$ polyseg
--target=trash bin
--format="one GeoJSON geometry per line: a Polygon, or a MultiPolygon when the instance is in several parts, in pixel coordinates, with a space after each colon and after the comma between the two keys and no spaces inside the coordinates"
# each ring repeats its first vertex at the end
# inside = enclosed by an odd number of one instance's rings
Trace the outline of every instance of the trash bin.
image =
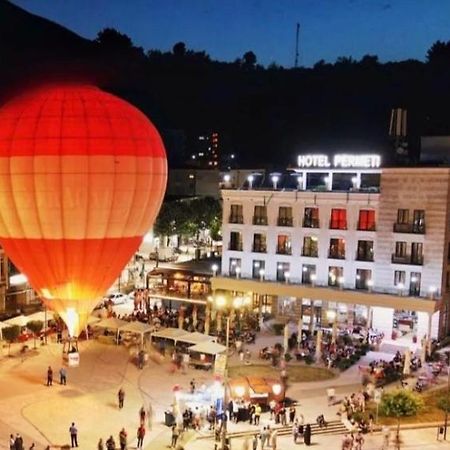
{"type": "Polygon", "coordinates": [[[175,418],[172,412],[170,411],[165,411],[165,425],[169,427],[171,427],[175,422],[175,418]]]}

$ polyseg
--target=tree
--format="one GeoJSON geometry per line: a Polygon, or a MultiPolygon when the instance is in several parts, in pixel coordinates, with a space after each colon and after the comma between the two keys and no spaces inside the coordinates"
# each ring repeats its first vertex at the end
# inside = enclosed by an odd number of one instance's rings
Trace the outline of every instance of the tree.
{"type": "Polygon", "coordinates": [[[428,63],[435,65],[450,65],[450,41],[446,42],[436,41],[427,52],[426,58],[428,63]]]}
{"type": "Polygon", "coordinates": [[[397,417],[397,436],[399,436],[400,428],[400,421],[402,417],[415,415],[424,407],[424,403],[421,397],[416,393],[401,389],[403,390],[396,390],[383,394],[381,401],[380,408],[381,415],[382,414],[389,417],[397,417]]]}
{"type": "Polygon", "coordinates": [[[8,356],[10,356],[10,347],[12,342],[16,341],[20,334],[20,327],[17,325],[13,325],[5,328],[4,327],[2,331],[3,339],[7,341],[8,343],[8,356]]]}
{"type": "Polygon", "coordinates": [[[257,58],[254,52],[252,51],[247,51],[243,56],[243,65],[246,67],[253,68],[256,64],[257,62],[257,58]]]}
{"type": "Polygon", "coordinates": [[[36,338],[42,330],[44,325],[43,321],[35,320],[27,323],[26,327],[31,331],[32,331],[34,340],[34,348],[36,348],[36,338]]]}
{"type": "Polygon", "coordinates": [[[173,49],[172,50],[174,55],[178,57],[182,57],[185,56],[186,52],[186,46],[184,42],[177,42],[173,47],[173,49]]]}
{"type": "Polygon", "coordinates": [[[133,47],[133,43],[131,39],[128,35],[121,33],[113,28],[103,28],[97,35],[96,42],[105,48],[109,50],[116,50],[120,51],[127,50],[131,50],[133,47]]]}

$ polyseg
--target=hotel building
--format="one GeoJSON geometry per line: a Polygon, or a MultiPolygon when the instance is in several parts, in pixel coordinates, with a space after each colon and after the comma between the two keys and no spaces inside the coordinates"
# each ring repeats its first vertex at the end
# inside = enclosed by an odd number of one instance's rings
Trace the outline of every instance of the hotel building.
{"type": "Polygon", "coordinates": [[[340,327],[369,326],[382,332],[389,339],[400,338],[420,342],[426,337],[443,337],[449,330],[450,238],[450,168],[381,168],[378,155],[355,156],[343,154],[330,158],[324,155],[303,155],[298,159],[299,167],[286,174],[275,173],[267,177],[251,175],[241,189],[223,189],[223,250],[221,274],[212,279],[212,290],[252,296],[254,308],[270,312],[282,320],[298,320],[302,315],[304,327],[331,327],[336,320],[340,327]]]}

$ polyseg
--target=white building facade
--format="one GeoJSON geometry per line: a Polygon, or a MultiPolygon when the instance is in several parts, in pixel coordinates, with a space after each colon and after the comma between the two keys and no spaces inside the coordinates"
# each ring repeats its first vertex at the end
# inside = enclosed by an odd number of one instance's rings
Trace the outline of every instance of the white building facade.
{"type": "Polygon", "coordinates": [[[223,207],[223,250],[221,275],[213,279],[213,289],[253,295],[255,309],[268,311],[283,319],[298,320],[301,315],[305,328],[330,327],[336,320],[340,327],[368,326],[383,332],[390,339],[409,338],[420,343],[425,338],[442,336],[448,333],[448,313],[450,198],[450,168],[378,168],[379,160],[338,160],[339,167],[323,159],[302,159],[303,167],[288,175],[274,174],[266,183],[257,184],[254,176],[244,189],[222,189],[223,207]]]}

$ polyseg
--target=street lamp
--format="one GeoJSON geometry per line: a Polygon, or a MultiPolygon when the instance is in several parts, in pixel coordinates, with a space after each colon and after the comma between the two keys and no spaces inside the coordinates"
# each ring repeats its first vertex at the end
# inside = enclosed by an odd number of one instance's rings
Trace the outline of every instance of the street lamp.
{"type": "Polygon", "coordinates": [[[217,274],[218,269],[218,265],[217,264],[213,264],[211,268],[213,272],[213,273],[214,278],[217,274]]]}
{"type": "Polygon", "coordinates": [[[280,395],[282,391],[282,387],[281,384],[277,383],[272,385],[272,391],[275,396],[279,396],[280,395]]]}

